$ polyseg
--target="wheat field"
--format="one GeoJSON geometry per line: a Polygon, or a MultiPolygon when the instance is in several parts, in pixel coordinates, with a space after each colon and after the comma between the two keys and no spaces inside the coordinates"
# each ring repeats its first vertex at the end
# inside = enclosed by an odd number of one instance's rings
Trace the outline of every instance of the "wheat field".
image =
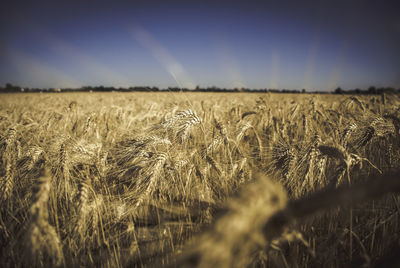
{"type": "Polygon", "coordinates": [[[2,267],[238,267],[386,267],[400,265],[400,197],[399,172],[400,150],[400,98],[396,95],[365,95],[361,96],[296,94],[248,93],[182,93],[162,92],[110,93],[1,94],[0,99],[0,187],[1,194],[0,241],[1,245],[0,262],[2,267]]]}

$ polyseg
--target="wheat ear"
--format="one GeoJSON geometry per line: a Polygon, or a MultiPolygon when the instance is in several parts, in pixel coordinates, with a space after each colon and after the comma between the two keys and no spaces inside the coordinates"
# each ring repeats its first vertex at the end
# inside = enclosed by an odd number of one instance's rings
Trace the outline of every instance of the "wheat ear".
{"type": "Polygon", "coordinates": [[[53,226],[48,221],[49,216],[48,203],[51,186],[49,172],[46,168],[44,175],[38,179],[33,189],[33,194],[32,203],[30,209],[30,219],[24,241],[25,253],[24,251],[25,259],[27,265],[42,266],[50,265],[53,266],[60,266],[64,263],[64,259],[61,244],[58,236],[53,226]]]}

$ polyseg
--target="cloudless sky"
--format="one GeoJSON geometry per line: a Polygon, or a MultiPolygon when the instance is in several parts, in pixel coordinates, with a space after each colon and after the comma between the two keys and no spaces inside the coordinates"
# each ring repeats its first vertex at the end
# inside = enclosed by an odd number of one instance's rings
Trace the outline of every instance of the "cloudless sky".
{"type": "Polygon", "coordinates": [[[265,88],[321,90],[332,90],[339,86],[345,89],[366,88],[370,85],[400,87],[400,1],[365,1],[359,0],[337,1],[180,1],[105,1],[101,0],[85,1],[15,1],[2,1],[2,14],[0,18],[0,85],[10,83],[26,87],[77,87],[89,85],[120,86],[194,87],[198,85],[202,87],[251,88],[265,88]]]}

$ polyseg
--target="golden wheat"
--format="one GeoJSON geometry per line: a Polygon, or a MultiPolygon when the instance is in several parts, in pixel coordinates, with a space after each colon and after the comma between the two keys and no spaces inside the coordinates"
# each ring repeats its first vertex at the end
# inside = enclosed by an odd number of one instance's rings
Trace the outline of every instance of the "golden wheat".
{"type": "Polygon", "coordinates": [[[254,94],[166,93],[31,94],[28,99],[24,94],[3,95],[0,110],[0,177],[1,187],[0,244],[5,245],[0,260],[4,267],[27,266],[97,266],[130,267],[177,265],[274,267],[335,266],[351,265],[357,259],[363,265],[376,265],[399,240],[399,196],[395,194],[371,202],[358,205],[353,202],[380,196],[396,187],[388,172],[398,170],[400,163],[399,96],[385,97],[385,104],[375,96],[300,95],[254,94]],[[374,177],[383,173],[378,182],[370,181],[371,190],[365,183],[367,177],[374,177]],[[342,205],[333,211],[327,209],[337,205],[342,205]],[[48,171],[44,177],[42,171],[46,165],[48,171]],[[322,213],[313,217],[314,209],[322,213]],[[180,252],[186,257],[180,262],[180,252]]]}

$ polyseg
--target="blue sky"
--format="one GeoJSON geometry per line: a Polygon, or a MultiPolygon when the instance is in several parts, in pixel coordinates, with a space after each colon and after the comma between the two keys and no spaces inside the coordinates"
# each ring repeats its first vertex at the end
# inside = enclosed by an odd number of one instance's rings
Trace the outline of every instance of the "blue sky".
{"type": "Polygon", "coordinates": [[[78,87],[87,85],[122,86],[192,87],[198,86],[295,89],[318,90],[322,91],[331,90],[339,86],[345,89],[356,88],[366,88],[370,85],[400,87],[400,5],[395,1],[363,1],[359,0],[341,1],[224,1],[99,1],[6,1],[4,10],[0,20],[0,84],[10,83],[28,87],[78,87]]]}

